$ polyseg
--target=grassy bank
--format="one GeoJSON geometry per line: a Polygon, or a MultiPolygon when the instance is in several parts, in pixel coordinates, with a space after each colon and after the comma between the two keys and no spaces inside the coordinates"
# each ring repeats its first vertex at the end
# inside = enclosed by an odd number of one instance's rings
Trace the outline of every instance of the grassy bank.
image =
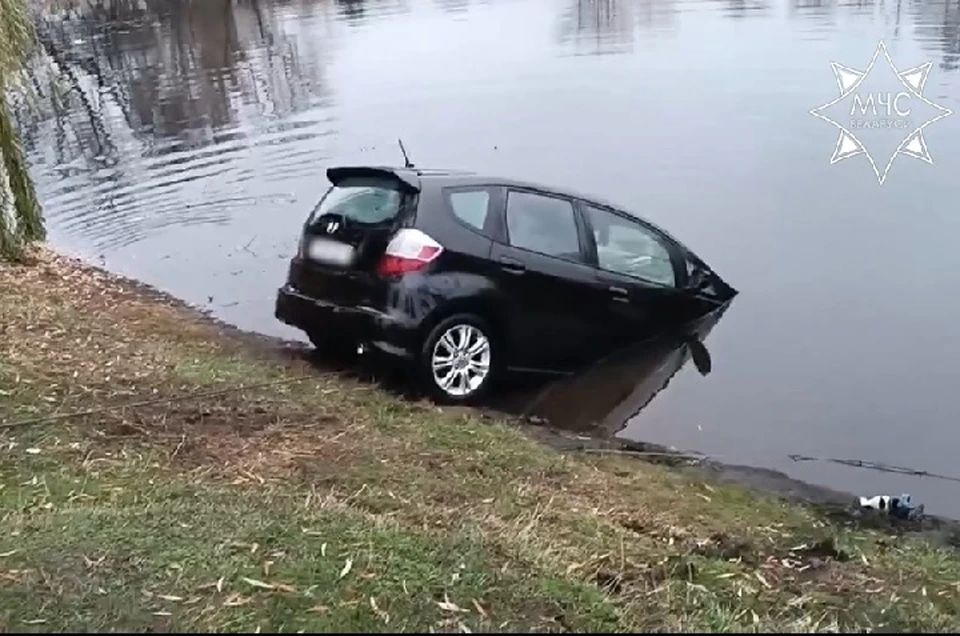
{"type": "Polygon", "coordinates": [[[915,538],[830,523],[816,512],[727,486],[712,485],[691,474],[615,456],[566,456],[530,440],[514,427],[397,398],[376,388],[319,369],[273,344],[222,329],[199,315],[90,270],[44,255],[32,266],[0,265],[0,626],[7,630],[376,630],[495,631],[532,630],[940,630],[960,628],[960,561],[954,551],[915,538]],[[37,418],[87,411],[86,415],[29,423],[37,418]]]}

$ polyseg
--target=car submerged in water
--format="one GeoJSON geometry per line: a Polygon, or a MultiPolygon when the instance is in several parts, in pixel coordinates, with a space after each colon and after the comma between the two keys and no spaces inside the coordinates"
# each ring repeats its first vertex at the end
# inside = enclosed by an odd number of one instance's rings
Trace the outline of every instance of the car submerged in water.
{"type": "Polygon", "coordinates": [[[454,171],[417,169],[408,163],[405,167],[372,166],[332,167],[326,173],[331,185],[305,221],[296,254],[291,260],[286,282],[278,291],[274,315],[282,322],[302,330],[317,348],[347,344],[359,352],[383,354],[409,364],[434,397],[447,402],[468,402],[483,395],[503,373],[513,371],[570,374],[622,347],[706,313],[731,300],[737,293],[688,248],[653,224],[617,206],[592,197],[541,184],[454,171]]]}

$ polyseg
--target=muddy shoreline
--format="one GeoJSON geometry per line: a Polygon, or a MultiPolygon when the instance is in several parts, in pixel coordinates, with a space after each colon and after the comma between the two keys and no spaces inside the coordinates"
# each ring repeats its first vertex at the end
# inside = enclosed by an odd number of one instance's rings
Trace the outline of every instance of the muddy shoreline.
{"type": "MultiPolygon", "coordinates": [[[[614,437],[587,436],[552,427],[541,422],[526,420],[512,414],[492,409],[471,409],[483,417],[508,421],[519,427],[531,438],[564,453],[609,453],[627,456],[641,461],[669,466],[702,479],[741,486],[763,495],[772,495],[789,502],[799,503],[815,508],[839,524],[880,528],[896,533],[921,533],[940,543],[960,548],[960,520],[926,514],[920,520],[903,521],[881,514],[864,514],[854,509],[855,495],[794,479],[780,471],[752,466],[728,464],[704,456],[685,454],[657,444],[631,441],[614,437]]],[[[151,302],[173,308],[190,318],[204,322],[216,328],[218,333],[240,343],[263,357],[281,362],[311,356],[311,348],[302,342],[280,338],[242,329],[215,317],[212,312],[191,304],[141,281],[118,274],[78,257],[63,255],[48,247],[40,250],[37,259],[57,259],[70,267],[95,273],[151,302]]]]}

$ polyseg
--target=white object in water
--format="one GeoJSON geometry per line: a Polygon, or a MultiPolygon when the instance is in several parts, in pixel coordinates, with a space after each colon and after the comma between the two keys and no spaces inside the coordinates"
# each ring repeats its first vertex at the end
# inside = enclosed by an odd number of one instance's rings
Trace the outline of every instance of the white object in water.
{"type": "Polygon", "coordinates": [[[867,497],[859,497],[859,502],[861,507],[877,509],[878,510],[885,510],[889,509],[891,496],[885,495],[877,495],[879,496],[867,497]]]}
{"type": "Polygon", "coordinates": [[[897,508],[911,507],[911,498],[909,494],[903,494],[898,497],[894,497],[887,495],[879,495],[871,497],[859,497],[860,506],[863,507],[889,511],[892,507],[897,508]]]}

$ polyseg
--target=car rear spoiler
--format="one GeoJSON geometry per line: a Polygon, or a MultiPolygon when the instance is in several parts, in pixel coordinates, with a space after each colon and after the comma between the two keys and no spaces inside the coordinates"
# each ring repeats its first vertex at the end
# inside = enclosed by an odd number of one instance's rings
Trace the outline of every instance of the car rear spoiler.
{"type": "Polygon", "coordinates": [[[359,177],[390,178],[394,179],[407,189],[418,192],[421,188],[420,180],[416,171],[405,168],[398,168],[383,166],[341,166],[328,168],[326,174],[329,181],[334,185],[348,178],[359,177]]]}

